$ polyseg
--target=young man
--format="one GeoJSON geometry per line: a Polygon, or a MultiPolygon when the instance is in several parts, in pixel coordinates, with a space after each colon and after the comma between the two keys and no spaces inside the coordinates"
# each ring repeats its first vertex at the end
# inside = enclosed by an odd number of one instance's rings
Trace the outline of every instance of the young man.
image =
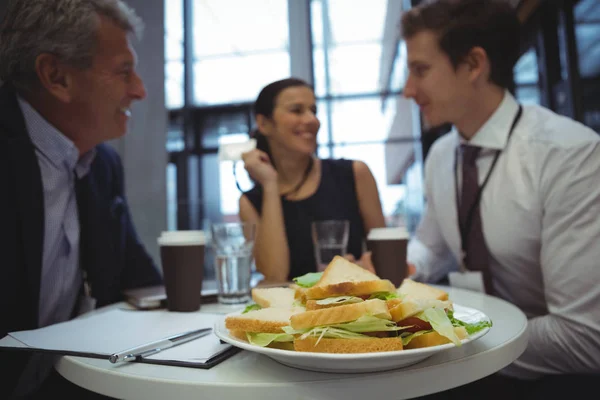
{"type": "MultiPolygon", "coordinates": [[[[15,0],[10,3],[0,30],[0,94],[0,223],[5,234],[0,242],[0,305],[0,338],[13,331],[34,329],[67,320],[88,309],[120,301],[122,289],[158,284],[162,281],[158,270],[137,237],[124,195],[123,170],[118,154],[102,142],[125,135],[131,103],[147,96],[142,81],[135,71],[136,56],[128,38],[142,26],[134,12],[119,0],[15,0]]],[[[6,352],[0,358],[1,381],[0,398],[23,398],[36,395],[45,396],[57,386],[49,378],[55,358],[38,354],[31,356],[6,352]]]]}
{"type": "MultiPolygon", "coordinates": [[[[402,18],[402,33],[407,45],[409,74],[403,93],[418,104],[427,123],[432,126],[451,122],[453,130],[435,142],[427,158],[425,168],[427,207],[414,239],[410,242],[408,260],[416,269],[415,280],[435,281],[452,271],[461,270],[450,275],[451,282],[463,285],[467,274],[480,289],[517,305],[529,318],[529,345],[519,359],[496,375],[482,381],[510,391],[506,396],[529,394],[536,399],[541,390],[570,384],[579,389],[600,371],[600,239],[600,136],[581,124],[538,106],[521,106],[507,89],[511,84],[514,65],[519,55],[519,22],[512,7],[506,1],[474,0],[439,0],[411,9],[402,18]]],[[[490,395],[490,388],[480,381],[477,385],[490,395]]]]}

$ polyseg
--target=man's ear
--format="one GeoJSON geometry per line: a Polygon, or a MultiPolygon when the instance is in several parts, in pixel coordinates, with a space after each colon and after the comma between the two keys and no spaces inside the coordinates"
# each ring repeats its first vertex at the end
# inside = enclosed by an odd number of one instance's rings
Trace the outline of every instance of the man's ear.
{"type": "Polygon", "coordinates": [[[258,129],[264,136],[269,136],[272,129],[272,121],[268,118],[265,116],[261,114],[257,114],[256,117],[256,121],[258,129]]]}
{"type": "Polygon", "coordinates": [[[487,53],[482,47],[473,47],[465,58],[465,64],[467,65],[469,73],[469,79],[473,82],[483,79],[487,81],[490,73],[489,60],[487,53]]]}
{"type": "Polygon", "coordinates": [[[61,101],[67,103],[71,101],[72,97],[73,82],[70,73],[70,69],[65,65],[59,61],[55,55],[47,53],[42,53],[36,58],[35,65],[36,73],[42,87],[52,95],[61,101]]]}

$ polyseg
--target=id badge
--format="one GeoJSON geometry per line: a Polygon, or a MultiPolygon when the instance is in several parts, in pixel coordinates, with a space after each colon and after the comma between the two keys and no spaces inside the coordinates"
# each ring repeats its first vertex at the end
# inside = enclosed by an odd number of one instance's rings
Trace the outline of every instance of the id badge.
{"type": "Polygon", "coordinates": [[[470,290],[485,293],[484,281],[483,280],[483,275],[481,271],[466,271],[464,272],[450,272],[448,276],[450,286],[458,288],[470,290]]]}

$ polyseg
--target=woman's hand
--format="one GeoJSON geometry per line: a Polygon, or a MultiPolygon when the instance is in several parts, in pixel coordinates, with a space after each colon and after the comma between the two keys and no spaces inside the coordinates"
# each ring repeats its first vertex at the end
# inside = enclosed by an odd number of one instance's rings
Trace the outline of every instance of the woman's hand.
{"type": "Polygon", "coordinates": [[[250,177],[264,187],[270,184],[277,183],[277,172],[273,166],[267,154],[261,150],[255,149],[242,154],[242,159],[244,163],[244,166],[250,177]]]}

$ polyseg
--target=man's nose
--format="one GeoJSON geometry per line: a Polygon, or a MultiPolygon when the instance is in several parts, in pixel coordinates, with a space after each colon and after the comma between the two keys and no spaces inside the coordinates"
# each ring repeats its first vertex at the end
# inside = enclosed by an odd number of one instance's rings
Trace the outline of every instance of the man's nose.
{"type": "Polygon", "coordinates": [[[410,99],[410,98],[414,98],[416,94],[416,90],[411,75],[409,74],[403,90],[403,96],[410,99]]]}
{"type": "Polygon", "coordinates": [[[138,72],[134,72],[134,75],[132,83],[131,81],[130,92],[130,96],[135,99],[138,100],[142,100],[147,96],[147,92],[146,91],[145,86],[141,78],[137,73],[138,72]]]}

